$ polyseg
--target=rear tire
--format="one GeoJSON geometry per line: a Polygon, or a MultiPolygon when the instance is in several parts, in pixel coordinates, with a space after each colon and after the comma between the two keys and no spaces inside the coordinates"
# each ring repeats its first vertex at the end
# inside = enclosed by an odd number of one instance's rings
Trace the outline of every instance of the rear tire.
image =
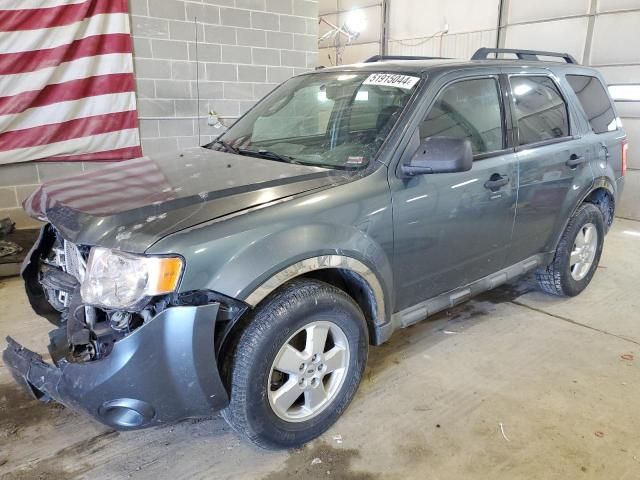
{"type": "Polygon", "coordinates": [[[539,269],[536,273],[538,284],[543,291],[557,296],[575,296],[582,292],[590,282],[597,269],[602,251],[605,233],[605,227],[602,213],[594,204],[584,203],[571,218],[561,238],[552,263],[546,267],[539,269]]]}
{"type": "Polygon", "coordinates": [[[235,431],[260,447],[274,449],[298,447],[322,434],[337,420],[353,398],[362,377],[368,353],[368,335],[366,321],[360,308],[346,293],[326,283],[310,279],[299,279],[287,284],[257,307],[252,319],[240,334],[235,348],[228,356],[227,372],[230,391],[230,404],[221,414],[235,431]]]}

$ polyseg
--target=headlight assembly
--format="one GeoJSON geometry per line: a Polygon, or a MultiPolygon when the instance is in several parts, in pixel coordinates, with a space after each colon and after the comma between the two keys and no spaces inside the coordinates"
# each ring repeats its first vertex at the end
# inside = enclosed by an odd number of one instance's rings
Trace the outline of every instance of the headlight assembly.
{"type": "Polygon", "coordinates": [[[88,262],[86,275],[81,288],[81,295],[84,303],[114,309],[125,309],[133,307],[145,297],[170,293],[177,288],[183,268],[183,260],[179,257],[162,257],[135,255],[100,247],[94,247],[91,251],[88,262]]]}

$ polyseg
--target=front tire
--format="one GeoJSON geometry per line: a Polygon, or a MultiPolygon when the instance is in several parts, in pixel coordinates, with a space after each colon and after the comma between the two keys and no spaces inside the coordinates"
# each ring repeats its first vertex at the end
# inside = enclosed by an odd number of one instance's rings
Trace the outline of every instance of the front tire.
{"type": "Polygon", "coordinates": [[[272,449],[298,447],[322,434],[336,421],[351,401],[358,387],[365,367],[368,349],[368,336],[365,318],[360,308],[345,292],[323,282],[308,279],[289,282],[257,308],[251,321],[240,334],[234,351],[230,352],[228,370],[228,381],[230,388],[230,405],[221,413],[232,428],[258,446],[272,449]]]}
{"type": "Polygon", "coordinates": [[[597,269],[602,251],[605,233],[605,227],[602,213],[594,204],[584,203],[571,218],[560,240],[552,263],[536,272],[537,280],[541,289],[548,293],[560,296],[575,296],[582,292],[590,282],[597,269]]]}

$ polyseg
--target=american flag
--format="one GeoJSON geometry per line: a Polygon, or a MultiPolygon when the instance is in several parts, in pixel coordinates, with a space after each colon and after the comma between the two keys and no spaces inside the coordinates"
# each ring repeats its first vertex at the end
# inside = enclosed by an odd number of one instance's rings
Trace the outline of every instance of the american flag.
{"type": "Polygon", "coordinates": [[[136,106],[129,17],[127,0],[0,0],[0,164],[37,160],[119,160],[141,157],[136,106]]]}

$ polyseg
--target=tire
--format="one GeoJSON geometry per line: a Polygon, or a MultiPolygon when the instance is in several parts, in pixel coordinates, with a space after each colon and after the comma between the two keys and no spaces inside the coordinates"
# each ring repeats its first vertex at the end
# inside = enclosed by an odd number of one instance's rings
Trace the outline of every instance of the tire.
{"type": "Polygon", "coordinates": [[[324,433],[340,416],[350,403],[359,385],[365,367],[368,351],[368,332],[365,318],[359,306],[343,291],[323,282],[310,279],[289,282],[257,307],[252,318],[236,339],[235,347],[227,356],[226,375],[230,393],[230,404],[221,414],[236,432],[258,446],[269,449],[293,448],[298,447],[324,433]],[[312,332],[321,332],[328,331],[322,354],[312,357],[309,349],[311,340],[323,337],[312,332]],[[293,387],[299,388],[301,393],[289,408],[277,398],[281,390],[291,392],[290,400],[298,392],[293,387]],[[290,356],[280,353],[285,349],[289,352],[292,344],[305,360],[298,366],[301,357],[294,353],[294,361],[288,362],[290,356]],[[305,365],[304,370],[291,373],[271,368],[286,363],[286,370],[293,372],[292,364],[300,368],[305,365]],[[317,401],[326,391],[327,398],[324,404],[317,401]],[[338,362],[344,366],[330,373],[338,362]]]}
{"type": "Polygon", "coordinates": [[[537,281],[542,290],[553,295],[572,297],[578,295],[587,287],[596,271],[598,266],[602,251],[605,234],[605,227],[602,213],[594,204],[586,203],[581,205],[571,218],[563,234],[556,250],[553,262],[549,265],[536,272],[537,281]],[[598,238],[589,241],[589,248],[578,248],[584,240],[588,231],[596,234],[598,238]],[[586,255],[584,261],[572,265],[571,256],[573,251],[586,255]]]}

